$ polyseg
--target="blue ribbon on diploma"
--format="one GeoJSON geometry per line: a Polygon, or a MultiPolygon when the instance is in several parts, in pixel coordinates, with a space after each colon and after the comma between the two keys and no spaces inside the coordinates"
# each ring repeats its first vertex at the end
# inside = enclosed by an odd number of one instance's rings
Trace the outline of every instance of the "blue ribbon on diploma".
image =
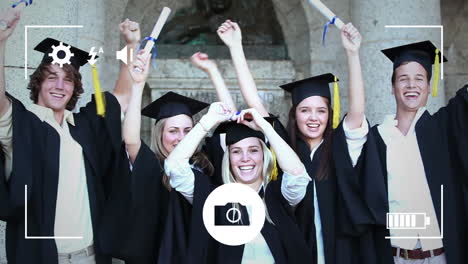
{"type": "Polygon", "coordinates": [[[25,3],[25,6],[27,6],[31,4],[32,4],[33,0],[21,0],[17,2],[12,5],[12,8],[14,8],[20,4],[23,3],[25,3]]]}
{"type": "Polygon", "coordinates": [[[158,68],[157,67],[156,60],[157,55],[156,44],[157,39],[154,38],[149,36],[149,37],[144,38],[140,43],[137,50],[138,53],[141,49],[143,45],[142,44],[146,41],[153,41],[154,43],[154,45],[152,51],[152,64],[154,69],[158,68]]]}
{"type": "Polygon", "coordinates": [[[326,33],[327,33],[329,25],[331,25],[335,24],[335,21],[337,17],[338,16],[334,16],[330,21],[325,24],[322,38],[322,45],[325,46],[326,33]]]}

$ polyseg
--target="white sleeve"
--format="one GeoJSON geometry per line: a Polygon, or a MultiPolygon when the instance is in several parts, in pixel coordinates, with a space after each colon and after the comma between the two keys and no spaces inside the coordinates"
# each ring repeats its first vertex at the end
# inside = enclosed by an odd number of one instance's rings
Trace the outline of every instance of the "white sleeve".
{"type": "Polygon", "coordinates": [[[13,147],[12,140],[13,136],[12,113],[12,103],[10,103],[10,106],[7,111],[0,119],[0,146],[3,150],[5,155],[5,176],[7,181],[9,180],[12,169],[13,147]]]}
{"type": "Polygon", "coordinates": [[[181,162],[179,161],[173,161],[166,159],[164,164],[165,174],[169,177],[169,181],[170,185],[185,197],[188,202],[192,204],[193,200],[194,186],[194,174],[190,165],[188,159],[181,162]]]}
{"type": "Polygon", "coordinates": [[[364,115],[364,120],[360,128],[353,129],[349,129],[346,124],[346,116],[343,125],[343,129],[345,134],[348,147],[349,154],[352,161],[352,165],[355,166],[362,151],[363,146],[367,140],[367,135],[369,131],[367,120],[364,115]]]}
{"type": "Polygon", "coordinates": [[[297,176],[293,176],[285,172],[283,174],[281,186],[281,192],[283,196],[288,202],[291,206],[295,206],[300,203],[305,196],[307,189],[308,184],[311,180],[306,170],[304,168],[304,174],[297,176]]]}

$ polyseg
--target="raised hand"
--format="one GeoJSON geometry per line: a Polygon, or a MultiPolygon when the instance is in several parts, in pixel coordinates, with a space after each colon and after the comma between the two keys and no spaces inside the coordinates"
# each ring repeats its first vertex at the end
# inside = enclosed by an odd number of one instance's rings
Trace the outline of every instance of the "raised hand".
{"type": "Polygon", "coordinates": [[[200,52],[196,52],[196,53],[192,55],[190,61],[191,59],[192,64],[198,68],[208,73],[209,71],[214,69],[217,67],[216,63],[209,59],[208,55],[204,53],[200,52]]]}
{"type": "Polygon", "coordinates": [[[215,122],[216,125],[229,120],[233,114],[233,110],[226,104],[221,102],[216,102],[211,104],[207,114],[205,116],[209,116],[212,121],[215,122]]]}
{"type": "Polygon", "coordinates": [[[218,35],[225,44],[227,46],[230,48],[235,47],[241,46],[242,44],[242,36],[240,28],[237,23],[233,22],[229,20],[227,20],[218,28],[217,33],[218,35]]]}
{"type": "Polygon", "coordinates": [[[255,130],[264,132],[265,129],[269,124],[258,111],[254,108],[249,108],[251,109],[245,109],[240,112],[240,114],[233,118],[238,121],[237,122],[247,126],[252,129],[255,130]]]}
{"type": "Polygon", "coordinates": [[[127,18],[126,20],[119,24],[119,29],[121,33],[124,38],[127,45],[137,45],[139,42],[141,38],[141,34],[139,24],[136,22],[132,21],[127,18]]]}
{"type": "Polygon", "coordinates": [[[4,30],[0,30],[0,42],[5,42],[10,36],[16,27],[20,19],[20,15],[21,15],[20,11],[16,9],[11,8],[1,14],[0,15],[0,21],[1,21],[7,25],[7,28],[4,30]]]}
{"type": "Polygon", "coordinates": [[[362,37],[358,30],[350,23],[344,25],[341,32],[341,36],[342,42],[344,49],[348,52],[354,53],[358,52],[361,44],[362,38],[362,37]]]}
{"type": "Polygon", "coordinates": [[[143,84],[146,82],[149,72],[149,68],[151,55],[150,53],[146,54],[145,54],[144,50],[140,50],[140,51],[136,57],[137,58],[130,63],[129,72],[133,80],[134,84],[143,84]]]}

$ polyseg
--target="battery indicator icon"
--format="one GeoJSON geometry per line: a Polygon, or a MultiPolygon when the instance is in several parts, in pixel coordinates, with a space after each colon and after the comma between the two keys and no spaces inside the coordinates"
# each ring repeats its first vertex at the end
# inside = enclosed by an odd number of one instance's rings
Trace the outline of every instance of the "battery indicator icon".
{"type": "Polygon", "coordinates": [[[426,217],[426,213],[387,213],[387,217],[386,221],[387,229],[426,229],[427,225],[430,225],[430,217],[426,217]]]}

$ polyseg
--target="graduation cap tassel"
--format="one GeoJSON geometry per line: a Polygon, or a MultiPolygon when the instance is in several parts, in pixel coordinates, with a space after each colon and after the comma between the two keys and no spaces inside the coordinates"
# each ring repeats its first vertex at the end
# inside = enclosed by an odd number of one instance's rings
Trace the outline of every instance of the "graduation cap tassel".
{"type": "Polygon", "coordinates": [[[105,116],[105,101],[100,85],[98,76],[97,69],[95,65],[92,65],[92,74],[94,87],[95,91],[94,95],[95,97],[97,114],[103,117],[105,116]]]}
{"type": "Polygon", "coordinates": [[[434,71],[434,77],[432,91],[432,95],[433,97],[437,97],[438,91],[438,87],[440,71],[439,56],[439,49],[437,49],[435,50],[436,56],[435,54],[434,71]]]}
{"type": "Polygon", "coordinates": [[[270,145],[270,150],[272,154],[273,162],[273,168],[270,177],[270,181],[276,181],[277,179],[278,173],[277,160],[276,155],[272,147],[270,145]]]}
{"type": "Polygon", "coordinates": [[[340,99],[338,83],[336,76],[334,76],[334,91],[333,95],[334,99],[333,100],[333,129],[334,129],[339,125],[340,119],[340,99]]]}

